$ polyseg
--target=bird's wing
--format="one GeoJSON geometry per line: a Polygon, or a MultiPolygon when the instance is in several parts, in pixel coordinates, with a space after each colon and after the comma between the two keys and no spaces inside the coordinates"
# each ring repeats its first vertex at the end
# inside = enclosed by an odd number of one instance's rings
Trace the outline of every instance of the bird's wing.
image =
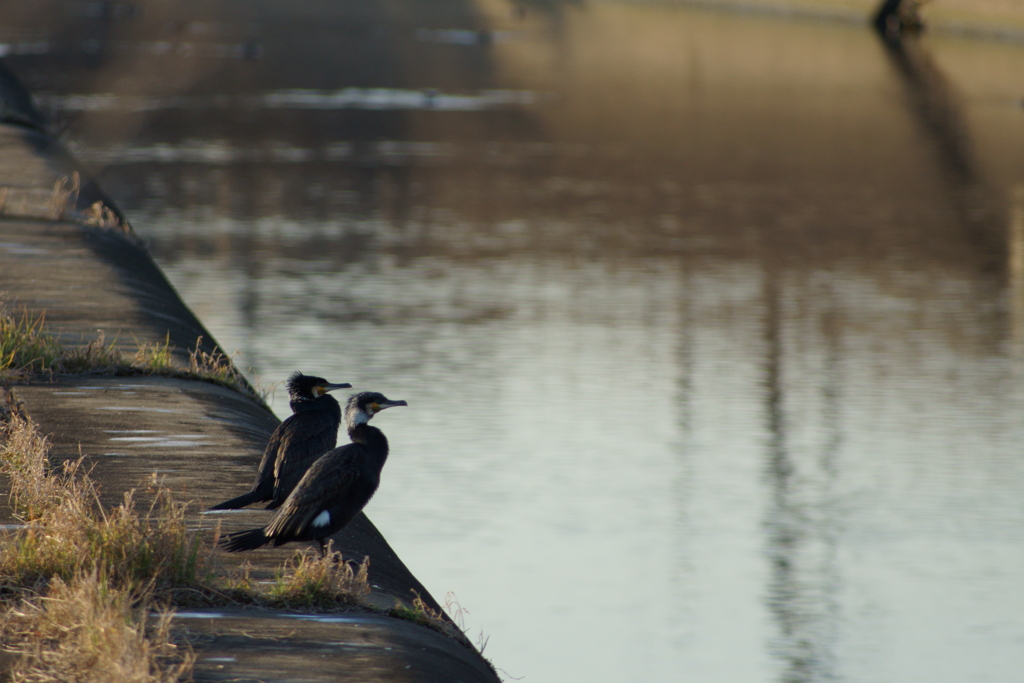
{"type": "Polygon", "coordinates": [[[259,489],[262,486],[267,486],[272,485],[274,478],[275,464],[276,462],[284,428],[288,421],[287,420],[277,427],[273,433],[264,451],[257,473],[256,479],[253,486],[253,490],[259,489]]]}
{"type": "Polygon", "coordinates": [[[358,478],[358,469],[354,465],[350,448],[356,444],[348,444],[321,457],[310,467],[282,506],[266,530],[268,536],[278,538],[291,538],[300,536],[308,531],[312,521],[321,513],[335,505],[336,501],[345,499],[358,478]]]}
{"type": "Polygon", "coordinates": [[[317,459],[335,446],[337,438],[337,428],[331,421],[312,413],[299,413],[291,417],[282,437],[274,467],[274,500],[280,504],[296,485],[304,473],[317,459]]]}

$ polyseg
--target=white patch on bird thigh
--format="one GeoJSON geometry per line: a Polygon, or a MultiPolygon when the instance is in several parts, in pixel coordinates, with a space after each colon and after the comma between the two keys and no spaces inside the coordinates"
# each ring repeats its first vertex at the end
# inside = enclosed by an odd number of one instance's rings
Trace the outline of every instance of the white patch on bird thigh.
{"type": "Polygon", "coordinates": [[[330,515],[328,510],[324,510],[311,522],[312,526],[317,527],[321,527],[326,526],[330,524],[330,515]]]}

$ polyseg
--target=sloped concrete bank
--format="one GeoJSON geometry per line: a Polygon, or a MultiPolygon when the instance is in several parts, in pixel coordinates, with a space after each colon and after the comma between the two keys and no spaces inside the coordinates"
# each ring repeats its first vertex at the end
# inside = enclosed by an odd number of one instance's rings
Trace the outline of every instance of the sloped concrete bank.
{"type": "MultiPolygon", "coordinates": [[[[127,226],[113,204],[44,129],[27,93],[0,64],[0,291],[0,299],[36,315],[45,313],[47,327],[66,343],[82,344],[100,335],[129,353],[142,342],[169,343],[175,347],[175,363],[185,367],[190,347],[213,352],[216,342],[180,299],[127,226]],[[113,210],[118,220],[95,220],[96,201],[113,210]]],[[[231,389],[200,381],[154,376],[65,376],[11,387],[12,393],[52,442],[51,458],[56,462],[83,454],[89,457],[105,503],[117,503],[129,488],[144,492],[154,473],[181,497],[193,500],[190,523],[207,531],[212,560],[228,568],[250,561],[254,578],[268,578],[294,551],[289,547],[236,556],[213,549],[210,540],[218,522],[225,532],[266,523],[270,513],[258,509],[204,516],[199,510],[243,491],[250,485],[263,448],[279,420],[256,400],[231,389]]],[[[176,622],[189,636],[198,656],[194,676],[196,681],[498,681],[491,667],[473,648],[425,627],[385,615],[356,613],[313,615],[241,608],[181,612],[176,622]]],[[[368,518],[362,514],[332,540],[347,559],[370,557],[370,604],[385,610],[399,602],[409,607],[417,593],[435,610],[441,607],[396,555],[368,518]]],[[[295,369],[316,371],[302,362],[295,369]]]]}

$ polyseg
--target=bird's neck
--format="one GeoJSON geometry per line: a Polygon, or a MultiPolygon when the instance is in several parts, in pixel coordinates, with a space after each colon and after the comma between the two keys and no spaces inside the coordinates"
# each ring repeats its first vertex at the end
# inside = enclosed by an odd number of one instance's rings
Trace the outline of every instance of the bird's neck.
{"type": "Polygon", "coordinates": [[[388,452],[388,442],[382,431],[365,423],[360,423],[349,429],[349,435],[352,442],[363,444],[377,454],[386,457],[388,452]]]}
{"type": "Polygon", "coordinates": [[[340,404],[331,396],[326,394],[316,398],[304,398],[292,399],[289,404],[293,413],[297,413],[312,410],[320,410],[335,407],[340,415],[340,404]]]}

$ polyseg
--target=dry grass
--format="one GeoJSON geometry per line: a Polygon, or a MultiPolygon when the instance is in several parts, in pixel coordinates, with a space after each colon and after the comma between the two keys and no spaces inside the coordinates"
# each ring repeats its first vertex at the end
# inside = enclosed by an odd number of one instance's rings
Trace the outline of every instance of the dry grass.
{"type": "Polygon", "coordinates": [[[202,337],[198,337],[194,351],[190,351],[190,358],[188,370],[178,376],[204,380],[232,388],[261,400],[265,400],[265,396],[255,391],[237,370],[230,356],[223,353],[216,348],[210,353],[201,350],[202,337]]]}
{"type": "Polygon", "coordinates": [[[129,367],[113,344],[107,345],[102,332],[98,339],[80,347],[66,347],[53,335],[47,331],[45,313],[33,316],[25,307],[15,314],[0,302],[0,380],[20,380],[39,373],[60,373],[75,374],[86,372],[120,370],[129,367]]]}
{"type": "Polygon", "coordinates": [[[89,227],[117,232],[123,237],[137,244],[142,243],[128,222],[113,208],[97,200],[83,210],[77,210],[82,183],[80,173],[73,172],[68,176],[60,176],[50,190],[31,187],[0,186],[0,215],[32,219],[40,219],[50,221],[73,221],[89,227]]]}
{"type": "Polygon", "coordinates": [[[96,567],[107,567],[107,572],[116,585],[132,587],[145,582],[160,599],[170,599],[183,590],[200,590],[203,584],[200,538],[186,527],[186,505],[175,501],[170,491],[154,482],[152,504],[142,512],[136,508],[133,490],[126,493],[121,504],[109,511],[101,506],[96,484],[83,469],[83,460],[65,461],[60,468],[51,468],[47,457],[49,445],[33,423],[13,409],[3,424],[3,442],[0,446],[0,472],[9,478],[11,504],[24,526],[15,533],[0,538],[0,587],[37,589],[55,577],[67,581],[96,567]]]}
{"type": "Polygon", "coordinates": [[[9,648],[21,654],[10,673],[12,681],[22,683],[64,683],[71,681],[86,683],[108,683],[112,681],[135,683],[169,683],[188,679],[196,657],[188,647],[178,647],[173,641],[170,628],[172,612],[160,609],[154,622],[149,617],[153,602],[152,594],[143,589],[141,593],[117,587],[105,571],[97,566],[91,571],[77,574],[68,581],[55,577],[42,595],[22,599],[18,604],[6,611],[3,632],[9,648]]]}
{"type": "Polygon", "coordinates": [[[61,353],[50,371],[63,374],[77,374],[101,372],[112,374],[123,373],[132,367],[126,363],[120,351],[115,347],[114,343],[107,344],[105,334],[101,331],[97,339],[89,342],[83,346],[65,347],[61,345],[61,353]]]}
{"type": "Polygon", "coordinates": [[[311,548],[297,551],[279,570],[272,582],[254,580],[251,574],[252,566],[247,562],[215,582],[218,595],[232,603],[265,607],[317,612],[356,611],[376,611],[363,600],[371,591],[369,580],[369,558],[365,556],[361,563],[345,561],[340,552],[328,552],[324,557],[311,548]]]}
{"type": "Polygon", "coordinates": [[[70,179],[65,175],[56,181],[47,207],[53,219],[58,220],[62,218],[69,209],[74,207],[77,201],[81,185],[79,172],[73,171],[70,179]]]}
{"type": "Polygon", "coordinates": [[[351,563],[345,562],[339,553],[327,552],[325,556],[320,556],[319,552],[308,549],[299,552],[286,562],[283,569],[270,589],[267,596],[272,605],[328,610],[349,606],[358,606],[370,591],[368,579],[369,561],[368,556],[354,568],[351,563]]]}
{"type": "Polygon", "coordinates": [[[129,232],[130,228],[124,224],[116,212],[101,201],[96,201],[82,212],[82,220],[84,224],[93,227],[105,229],[115,229],[129,232]]]}
{"type": "Polygon", "coordinates": [[[411,607],[396,603],[395,607],[388,611],[388,615],[411,621],[420,625],[428,627],[445,635],[472,649],[474,648],[462,630],[440,612],[431,608],[416,591],[412,590],[415,596],[411,607]]]}
{"type": "Polygon", "coordinates": [[[189,351],[188,366],[175,365],[174,348],[166,337],[163,343],[139,342],[134,356],[127,356],[116,347],[116,341],[108,344],[102,331],[97,339],[80,346],[66,346],[45,329],[45,314],[33,315],[24,308],[15,314],[0,302],[0,382],[24,381],[38,374],[80,374],[91,373],[121,375],[158,375],[207,381],[234,389],[265,403],[267,392],[255,389],[238,371],[230,356],[216,349],[209,353],[201,349],[202,337],[197,338],[195,349],[189,351]]]}
{"type": "MultiPolygon", "coordinates": [[[[30,521],[41,518],[47,511],[59,507],[64,499],[71,498],[78,500],[82,497],[79,491],[68,489],[74,486],[74,480],[50,471],[46,455],[49,447],[47,439],[41,435],[32,423],[18,413],[16,408],[11,408],[4,418],[0,433],[2,444],[0,448],[0,472],[8,477],[10,489],[9,496],[13,507],[22,519],[30,521]]],[[[65,466],[64,475],[74,474],[78,463],[65,466]]],[[[0,558],[1,563],[7,558],[0,558]]]]}
{"type": "Polygon", "coordinates": [[[184,591],[202,590],[199,537],[185,527],[185,506],[174,502],[166,489],[157,490],[152,507],[140,514],[129,492],[122,504],[107,512],[100,506],[95,484],[83,470],[82,460],[65,462],[58,470],[49,468],[47,439],[12,405],[5,410],[0,451],[0,472],[9,478],[11,503],[24,526],[0,536],[0,629],[5,648],[20,654],[12,681],[178,681],[191,670],[193,656],[171,643],[167,606],[184,591]],[[154,626],[149,626],[149,613],[156,609],[161,615],[154,626]]]}

